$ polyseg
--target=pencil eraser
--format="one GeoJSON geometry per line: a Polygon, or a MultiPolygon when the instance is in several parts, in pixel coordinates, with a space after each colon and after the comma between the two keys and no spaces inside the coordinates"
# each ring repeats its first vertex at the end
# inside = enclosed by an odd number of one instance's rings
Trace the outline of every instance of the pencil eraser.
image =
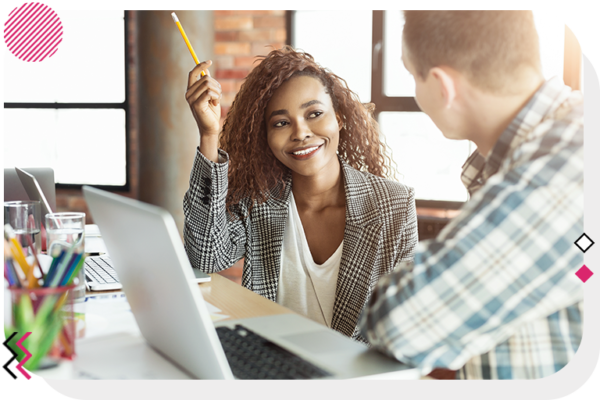
{"type": "Polygon", "coordinates": [[[179,21],[175,13],[176,12],[172,12],[172,14],[171,15],[174,21],[175,22],[179,22],[179,21]]]}

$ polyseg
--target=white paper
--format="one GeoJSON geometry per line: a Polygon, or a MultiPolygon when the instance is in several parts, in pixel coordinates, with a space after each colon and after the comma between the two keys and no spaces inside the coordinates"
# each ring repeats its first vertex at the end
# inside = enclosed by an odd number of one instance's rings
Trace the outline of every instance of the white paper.
{"type": "Polygon", "coordinates": [[[102,294],[87,296],[84,302],[74,304],[74,312],[85,314],[85,331],[84,338],[90,338],[108,335],[120,332],[127,332],[133,335],[139,336],[140,332],[126,297],[124,293],[113,293],[109,294],[102,294]]]}
{"type": "MultiPolygon", "coordinates": [[[[141,335],[133,314],[126,297],[123,292],[117,293],[87,295],[85,301],[74,305],[74,312],[85,314],[85,332],[84,339],[108,335],[121,332],[125,332],[137,336],[141,335]]],[[[213,305],[205,301],[206,306],[213,322],[228,318],[230,316],[220,314],[221,310],[213,305]]]]}
{"type": "Polygon", "coordinates": [[[85,252],[88,253],[93,254],[95,253],[108,254],[108,251],[104,242],[101,237],[87,237],[86,235],[85,242],[85,252]]]}

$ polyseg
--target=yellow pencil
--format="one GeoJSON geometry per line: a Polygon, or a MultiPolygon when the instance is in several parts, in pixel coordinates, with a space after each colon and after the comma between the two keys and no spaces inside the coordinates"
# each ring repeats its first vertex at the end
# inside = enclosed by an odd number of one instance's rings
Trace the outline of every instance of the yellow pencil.
{"type": "MultiPolygon", "coordinates": [[[[174,12],[171,15],[179,30],[192,56],[197,66],[200,62],[195,53],[190,42],[189,41],[181,24],[178,19],[178,18],[174,12]]],[[[201,71],[201,76],[205,76],[206,75],[204,71],[201,71]]]]}
{"type": "Polygon", "coordinates": [[[5,224],[5,239],[9,240],[11,252],[13,253],[13,257],[17,263],[21,268],[27,279],[28,283],[28,288],[39,287],[39,285],[35,279],[33,273],[33,267],[28,264],[25,257],[23,250],[16,238],[16,235],[13,229],[9,224],[5,224]]]}

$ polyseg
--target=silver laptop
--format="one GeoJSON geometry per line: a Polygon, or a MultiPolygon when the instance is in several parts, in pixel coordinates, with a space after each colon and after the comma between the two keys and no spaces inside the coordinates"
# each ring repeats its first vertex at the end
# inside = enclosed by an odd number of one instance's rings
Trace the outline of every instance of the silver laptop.
{"type": "MultiPolygon", "coordinates": [[[[85,276],[85,285],[88,290],[93,291],[120,290],[123,286],[119,281],[119,278],[112,266],[112,262],[110,256],[106,255],[86,256],[84,268],[85,276]]],[[[48,190],[44,191],[35,176],[24,170],[15,167],[15,171],[22,186],[30,200],[38,200],[42,205],[43,210],[42,215],[42,220],[45,224],[46,218],[46,214],[55,212],[55,194],[54,190],[51,191],[53,201],[51,202],[47,199],[45,194],[48,190]]],[[[197,271],[196,276],[196,282],[205,282],[210,281],[210,276],[201,271],[197,271]]],[[[50,168],[42,168],[41,171],[35,171],[44,178],[50,170],[52,179],[52,185],[54,185],[54,174],[50,168]]],[[[86,253],[90,251],[86,240],[86,253]]]]}
{"type": "MultiPolygon", "coordinates": [[[[107,254],[103,256],[90,256],[86,257],[84,268],[87,289],[93,291],[118,290],[122,288],[118,278],[112,267],[110,258],[107,254]]],[[[25,191],[28,198],[32,200],[39,200],[42,206],[42,221],[45,225],[45,214],[55,212],[55,196],[53,172],[52,173],[52,190],[43,191],[42,186],[31,172],[34,171],[25,170],[15,167],[14,170],[21,184],[21,189],[25,191]],[[45,193],[50,192],[53,200],[51,203],[45,193]]],[[[53,171],[47,168],[40,171],[36,171],[38,175],[46,178],[48,170],[53,171]]],[[[86,253],[89,253],[89,247],[86,242],[86,253]]],[[[5,168],[5,178],[7,176],[5,168]]]]}
{"type": "Polygon", "coordinates": [[[176,225],[170,213],[160,208],[84,185],[83,192],[95,221],[99,225],[140,331],[150,346],[193,377],[201,379],[264,378],[277,379],[290,362],[299,366],[291,378],[351,378],[393,373],[395,379],[416,379],[418,372],[335,331],[297,314],[287,314],[227,321],[212,322],[198,286],[193,280],[193,274],[176,225]],[[249,362],[246,353],[231,346],[233,342],[250,340],[254,360],[271,360],[254,367],[254,375],[238,364],[249,362]]]}
{"type": "Polygon", "coordinates": [[[35,200],[39,201],[42,207],[42,211],[41,215],[45,225],[45,220],[44,216],[49,213],[53,213],[54,207],[55,206],[51,206],[46,197],[35,176],[19,168],[15,167],[15,170],[20,180],[22,185],[26,192],[30,200],[35,200]]]}
{"type": "MultiPolygon", "coordinates": [[[[25,188],[21,178],[18,174],[17,168],[4,168],[4,201],[27,200],[39,200],[34,193],[32,197],[28,188],[25,188]]],[[[40,189],[45,195],[45,199],[50,209],[54,209],[56,204],[55,187],[54,172],[52,168],[26,168],[21,170],[35,177],[40,189]]]]}

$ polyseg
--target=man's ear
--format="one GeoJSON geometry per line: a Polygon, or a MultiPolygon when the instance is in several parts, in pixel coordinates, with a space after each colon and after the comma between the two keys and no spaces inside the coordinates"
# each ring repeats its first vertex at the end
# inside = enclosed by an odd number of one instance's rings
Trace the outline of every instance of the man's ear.
{"type": "Polygon", "coordinates": [[[452,104],[456,97],[456,81],[453,75],[450,74],[449,71],[442,67],[433,67],[429,72],[432,78],[434,78],[440,90],[440,95],[442,96],[443,102],[445,108],[450,108],[452,104]]]}

